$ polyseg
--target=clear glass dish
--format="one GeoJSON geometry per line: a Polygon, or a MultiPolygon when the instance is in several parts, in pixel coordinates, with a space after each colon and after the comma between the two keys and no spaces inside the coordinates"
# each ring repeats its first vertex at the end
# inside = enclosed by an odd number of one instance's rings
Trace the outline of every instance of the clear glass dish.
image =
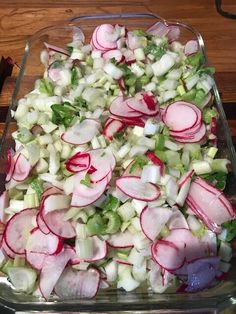
{"type": "MultiPolygon", "coordinates": [[[[0,302],[2,306],[13,311],[63,312],[106,312],[125,313],[123,312],[136,313],[218,313],[227,308],[228,309],[236,303],[236,242],[233,246],[234,255],[231,269],[225,281],[220,282],[217,286],[208,290],[193,294],[181,293],[182,294],[170,293],[157,294],[144,290],[140,290],[130,293],[117,290],[103,290],[99,292],[95,299],[89,300],[60,300],[54,296],[46,302],[35,297],[23,294],[16,293],[5,277],[0,277],[0,302]]],[[[4,190],[5,173],[7,165],[6,150],[14,144],[11,138],[11,133],[16,126],[14,122],[10,117],[10,110],[16,108],[18,99],[22,97],[33,88],[35,79],[43,75],[44,68],[40,61],[40,53],[44,46],[45,41],[58,46],[65,47],[67,43],[71,41],[73,33],[75,27],[80,27],[85,34],[86,38],[90,38],[92,32],[96,26],[102,23],[119,23],[125,25],[130,29],[145,29],[160,20],[169,25],[178,25],[181,30],[180,42],[185,42],[190,39],[196,38],[207,62],[203,40],[200,34],[191,27],[179,22],[169,22],[151,13],[144,13],[142,14],[126,14],[91,16],[83,16],[74,18],[71,22],[66,22],[43,29],[32,36],[26,44],[25,51],[21,66],[21,70],[17,80],[7,118],[3,137],[0,149],[0,193],[4,190]]],[[[216,85],[214,85],[213,91],[215,99],[215,104],[220,114],[219,126],[218,128],[219,150],[221,155],[230,159],[232,163],[232,170],[228,178],[226,193],[231,202],[236,206],[236,154],[234,149],[225,115],[216,85]]],[[[231,313],[236,313],[233,309],[231,313]]]]}

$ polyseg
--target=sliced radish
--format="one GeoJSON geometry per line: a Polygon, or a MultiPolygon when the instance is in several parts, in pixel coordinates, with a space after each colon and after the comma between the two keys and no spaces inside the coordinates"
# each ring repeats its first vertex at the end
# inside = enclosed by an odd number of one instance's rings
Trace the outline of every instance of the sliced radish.
{"type": "Polygon", "coordinates": [[[161,207],[156,207],[152,208],[146,207],[142,210],[140,217],[140,222],[143,233],[152,241],[154,241],[159,234],[162,228],[167,222],[170,218],[172,214],[172,212],[169,208],[161,207]]]}
{"type": "Polygon", "coordinates": [[[89,187],[81,183],[81,180],[83,180],[86,173],[81,172],[75,175],[75,180],[74,191],[72,196],[71,205],[71,206],[76,207],[83,207],[91,204],[95,202],[102,195],[106,188],[108,183],[109,183],[111,176],[111,172],[103,179],[97,183],[92,183],[89,187]]]}
{"type": "Polygon", "coordinates": [[[52,292],[56,284],[62,273],[68,262],[74,255],[74,251],[71,249],[66,248],[62,250],[59,254],[55,255],[48,256],[45,258],[43,267],[40,274],[39,285],[40,290],[44,298],[47,300],[52,292]]]}
{"type": "Polygon", "coordinates": [[[128,98],[126,101],[127,106],[132,110],[136,112],[138,112],[148,116],[152,116],[156,115],[159,111],[159,107],[157,106],[156,105],[154,109],[148,109],[150,108],[150,104],[148,108],[148,106],[144,99],[138,99],[134,97],[130,97],[132,98],[128,98]]]}
{"type": "Polygon", "coordinates": [[[9,196],[8,191],[4,191],[0,196],[0,223],[5,223],[6,221],[5,213],[5,209],[9,206],[9,196]]]}
{"type": "Polygon", "coordinates": [[[169,31],[169,27],[162,22],[158,22],[152,25],[152,26],[148,28],[146,32],[152,35],[162,37],[167,35],[169,31]]]}
{"type": "Polygon", "coordinates": [[[184,53],[187,57],[188,56],[193,54],[197,52],[199,49],[198,41],[196,40],[190,40],[185,44],[184,53]]]}
{"type": "Polygon", "coordinates": [[[83,153],[79,152],[77,153],[71,157],[65,162],[66,168],[69,171],[75,173],[88,169],[90,165],[90,155],[87,153],[83,153]]]}
{"type": "Polygon", "coordinates": [[[56,194],[63,194],[63,190],[60,189],[54,186],[52,186],[48,187],[43,193],[42,196],[42,200],[49,195],[56,194]]]}
{"type": "Polygon", "coordinates": [[[34,253],[42,253],[51,255],[56,254],[57,254],[61,251],[63,246],[63,242],[62,239],[55,235],[51,233],[47,234],[44,234],[40,229],[36,228],[31,233],[28,239],[26,246],[26,251],[28,251],[34,253]]]}
{"type": "Polygon", "coordinates": [[[54,45],[52,45],[46,42],[44,42],[45,47],[49,50],[51,51],[55,51],[54,52],[62,54],[66,56],[69,56],[68,51],[62,48],[58,47],[54,45]]]}
{"type": "Polygon", "coordinates": [[[138,200],[147,201],[152,201],[158,199],[160,195],[160,191],[158,187],[151,183],[147,183],[149,182],[143,183],[140,178],[141,177],[133,176],[125,176],[118,178],[116,181],[116,186],[124,193],[130,197],[138,200]]]}
{"type": "Polygon", "coordinates": [[[116,248],[128,248],[133,246],[133,234],[129,231],[127,230],[123,232],[119,232],[112,235],[110,237],[107,241],[110,246],[116,248]]]}
{"type": "Polygon", "coordinates": [[[131,118],[138,117],[142,116],[142,113],[130,109],[124,100],[123,96],[119,96],[115,98],[111,104],[109,110],[112,115],[120,117],[131,118]]]}
{"type": "Polygon", "coordinates": [[[1,248],[8,257],[13,259],[17,256],[22,256],[20,255],[19,255],[12,251],[6,243],[4,236],[4,234],[1,242],[1,248]]]}
{"type": "Polygon", "coordinates": [[[119,38],[114,38],[114,40],[110,40],[112,39],[108,36],[113,34],[115,29],[113,25],[109,24],[102,24],[95,29],[96,34],[96,38],[98,45],[102,47],[106,50],[114,49],[117,48],[117,39],[119,38]]]}
{"type": "Polygon", "coordinates": [[[187,261],[187,262],[195,260],[196,258],[200,258],[205,256],[205,251],[198,238],[194,236],[190,230],[182,228],[177,228],[179,229],[172,229],[170,234],[164,239],[175,244],[183,253],[187,261]]]}
{"type": "Polygon", "coordinates": [[[170,43],[172,43],[174,41],[178,40],[180,35],[180,28],[179,26],[172,25],[168,26],[169,30],[169,31],[167,35],[167,37],[170,43]]]}
{"type": "Polygon", "coordinates": [[[163,119],[165,123],[171,130],[171,131],[178,132],[188,130],[192,128],[196,123],[198,120],[198,116],[202,114],[201,113],[199,109],[194,109],[197,108],[197,107],[189,103],[181,101],[177,101],[169,105],[166,109],[163,119]],[[181,119],[179,118],[177,117],[181,117],[181,119]]]}
{"type": "Polygon", "coordinates": [[[12,251],[17,254],[25,254],[25,251],[26,245],[30,232],[34,227],[33,223],[37,213],[36,209],[25,209],[18,213],[17,213],[11,217],[11,219],[7,222],[4,234],[5,240],[7,245],[10,249],[12,251]]]}
{"type": "Polygon", "coordinates": [[[114,50],[109,50],[104,53],[102,54],[104,55],[102,55],[105,60],[114,59],[118,62],[120,62],[121,61],[123,56],[120,50],[118,49],[112,49],[114,50]]]}
{"type": "Polygon", "coordinates": [[[108,119],[110,120],[109,123],[106,124],[104,128],[104,135],[110,140],[112,140],[114,135],[124,129],[125,125],[125,123],[119,120],[112,119],[108,119]]]}
{"type": "Polygon", "coordinates": [[[151,248],[152,252],[152,256],[154,259],[160,266],[169,271],[174,271],[180,268],[184,263],[185,255],[183,250],[178,248],[173,242],[171,242],[164,240],[157,240],[157,241],[153,243],[151,248]]]}
{"type": "Polygon", "coordinates": [[[223,192],[214,187],[204,180],[199,177],[191,183],[189,194],[187,198],[187,204],[198,217],[206,224],[208,228],[214,232],[219,233],[221,230],[221,224],[225,222],[230,220],[235,219],[236,215],[235,211],[230,203],[223,194],[223,192]]]}
{"type": "Polygon", "coordinates": [[[162,177],[164,174],[165,166],[162,160],[157,157],[153,152],[149,151],[147,151],[146,155],[153,163],[154,164],[160,166],[160,171],[162,177]]]}
{"type": "Polygon", "coordinates": [[[43,199],[43,200],[41,204],[41,209],[43,210],[44,214],[45,215],[50,212],[57,210],[68,209],[70,206],[71,197],[67,195],[61,194],[52,194],[47,196],[43,199]]]}
{"type": "Polygon", "coordinates": [[[26,159],[24,155],[20,153],[17,158],[15,162],[14,170],[12,176],[12,177],[15,181],[19,182],[23,181],[28,177],[31,170],[31,166],[29,161],[26,159]]]}
{"type": "Polygon", "coordinates": [[[178,184],[179,189],[187,180],[193,176],[194,172],[194,170],[190,170],[188,171],[182,175],[183,176],[179,179],[178,184]]]}
{"type": "Polygon", "coordinates": [[[108,149],[100,149],[92,150],[88,152],[90,154],[91,162],[91,166],[93,166],[96,170],[90,176],[91,181],[92,183],[96,183],[104,179],[110,172],[114,170],[116,164],[116,160],[113,153],[112,153],[111,149],[107,148],[108,149]]]}
{"type": "Polygon", "coordinates": [[[100,124],[96,120],[90,119],[86,119],[81,122],[82,123],[77,123],[71,127],[67,129],[67,131],[61,135],[62,140],[70,144],[79,145],[85,144],[91,141],[95,135],[97,135],[99,131],[98,131],[100,124]]]}
{"type": "Polygon", "coordinates": [[[65,214],[67,213],[68,209],[62,209],[60,210],[55,210],[46,214],[45,215],[44,210],[41,210],[41,213],[43,220],[50,231],[57,236],[61,237],[62,238],[74,238],[76,235],[74,224],[76,223],[64,219],[65,214]]]}
{"type": "Polygon", "coordinates": [[[28,251],[26,249],[26,259],[29,264],[34,268],[38,270],[41,270],[43,267],[45,259],[47,255],[43,253],[39,253],[28,251]]]}
{"type": "Polygon", "coordinates": [[[98,270],[90,268],[89,270],[83,271],[79,271],[75,270],[71,267],[66,267],[55,286],[55,292],[60,298],[65,299],[73,299],[88,298],[92,298],[96,295],[99,288],[100,280],[100,274],[98,270]]]}
{"type": "Polygon", "coordinates": [[[14,160],[13,156],[14,158],[14,153],[13,149],[9,148],[7,152],[7,162],[8,160],[6,175],[6,181],[9,182],[11,180],[14,169],[14,164],[15,164],[14,160]]]}
{"type": "Polygon", "coordinates": [[[102,240],[96,236],[92,236],[91,239],[92,239],[93,247],[93,256],[90,258],[85,260],[88,262],[94,262],[102,259],[105,258],[108,252],[107,242],[103,240],[102,240]]]}
{"type": "Polygon", "coordinates": [[[83,32],[80,27],[76,26],[73,26],[73,41],[81,41],[83,44],[85,41],[85,36],[83,32]]]}
{"type": "Polygon", "coordinates": [[[186,219],[180,210],[176,207],[172,213],[172,214],[167,224],[167,225],[170,230],[180,228],[189,229],[188,223],[187,223],[186,219]]]}
{"type": "Polygon", "coordinates": [[[201,127],[198,132],[191,136],[182,137],[182,138],[175,137],[175,140],[181,143],[197,143],[204,139],[204,138],[206,134],[206,128],[205,124],[202,124],[201,127]]]}

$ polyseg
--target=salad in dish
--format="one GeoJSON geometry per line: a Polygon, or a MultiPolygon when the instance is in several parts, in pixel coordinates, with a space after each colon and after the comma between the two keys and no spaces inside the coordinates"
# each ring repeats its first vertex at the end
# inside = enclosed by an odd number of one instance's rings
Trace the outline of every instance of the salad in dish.
{"type": "Polygon", "coordinates": [[[142,287],[159,294],[166,291],[183,292],[196,292],[213,286],[229,272],[232,253],[230,242],[236,233],[236,212],[223,193],[230,164],[229,160],[218,157],[217,140],[217,126],[218,114],[211,91],[214,84],[212,77],[215,69],[205,66],[203,55],[195,38],[181,44],[179,27],[158,22],[146,30],[131,30],[121,25],[102,24],[96,27],[90,38],[86,38],[79,28],[75,29],[73,40],[64,48],[47,43],[40,57],[45,69],[43,77],[37,80],[32,91],[19,100],[17,108],[12,114],[17,123],[17,129],[12,135],[16,146],[9,150],[5,190],[0,197],[0,268],[16,291],[35,295],[48,300],[53,293],[63,299],[95,297],[99,289],[122,289],[128,292],[142,287]]]}

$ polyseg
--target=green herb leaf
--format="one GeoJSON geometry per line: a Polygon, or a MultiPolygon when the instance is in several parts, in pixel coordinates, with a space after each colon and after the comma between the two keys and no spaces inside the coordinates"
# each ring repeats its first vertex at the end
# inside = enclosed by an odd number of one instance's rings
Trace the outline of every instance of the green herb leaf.
{"type": "Polygon", "coordinates": [[[54,95],[53,94],[54,87],[53,86],[53,85],[49,80],[45,78],[46,79],[41,79],[39,83],[39,90],[41,93],[48,94],[50,96],[54,95]]]}
{"type": "Polygon", "coordinates": [[[130,168],[129,173],[133,173],[136,169],[141,168],[139,169],[143,169],[144,166],[148,164],[148,160],[145,157],[137,156],[133,162],[130,168]]]}
{"type": "Polygon", "coordinates": [[[226,230],[227,228],[227,234],[226,241],[230,241],[234,239],[235,236],[236,238],[236,220],[231,220],[233,221],[229,221],[222,224],[222,225],[226,230]]]}
{"type": "Polygon", "coordinates": [[[71,46],[67,46],[67,50],[70,55],[71,55],[73,51],[73,47],[71,46]]]}
{"type": "Polygon", "coordinates": [[[74,87],[78,85],[78,73],[76,67],[72,67],[71,72],[71,85],[74,87]]]}
{"type": "Polygon", "coordinates": [[[167,42],[162,42],[164,43],[159,46],[157,46],[154,42],[150,41],[147,45],[144,50],[145,54],[149,54],[149,53],[155,56],[156,59],[159,59],[166,53],[167,49],[167,42]]]}
{"type": "Polygon", "coordinates": [[[202,67],[202,68],[198,70],[198,74],[201,76],[205,74],[211,75],[215,73],[215,68],[213,67],[202,67]]]}
{"type": "Polygon", "coordinates": [[[218,172],[216,173],[201,175],[201,177],[202,177],[206,180],[212,184],[217,188],[221,190],[224,190],[226,185],[227,175],[227,173],[222,172],[218,172]]]}
{"type": "Polygon", "coordinates": [[[135,30],[133,31],[134,35],[142,37],[142,36],[145,37],[149,38],[152,37],[143,30],[139,29],[140,30],[135,30]]]}
{"type": "Polygon", "coordinates": [[[41,196],[44,190],[43,189],[43,184],[42,180],[38,179],[39,178],[34,178],[32,182],[31,181],[30,185],[32,188],[33,189],[34,189],[39,199],[40,199],[41,196]]]}
{"type": "Polygon", "coordinates": [[[84,179],[81,180],[80,183],[88,187],[92,186],[91,185],[91,179],[89,174],[87,173],[84,178],[84,179]]]}
{"type": "Polygon", "coordinates": [[[186,64],[191,65],[194,67],[195,71],[196,71],[200,68],[204,61],[204,56],[202,52],[199,52],[195,54],[187,57],[185,61],[186,64]]]}
{"type": "Polygon", "coordinates": [[[74,103],[73,103],[76,108],[77,106],[80,110],[82,108],[87,109],[88,107],[88,105],[85,99],[84,99],[80,96],[79,96],[74,99],[74,103]]]}
{"type": "Polygon", "coordinates": [[[115,197],[113,195],[109,194],[105,201],[101,204],[101,206],[104,212],[109,211],[116,210],[118,208],[119,204],[119,200],[115,197]]]}
{"type": "Polygon", "coordinates": [[[78,110],[74,107],[68,102],[64,102],[66,103],[58,104],[53,104],[51,107],[51,108],[53,112],[52,118],[52,122],[55,124],[62,124],[66,127],[70,126],[74,118],[74,116],[79,114],[78,110]]]}

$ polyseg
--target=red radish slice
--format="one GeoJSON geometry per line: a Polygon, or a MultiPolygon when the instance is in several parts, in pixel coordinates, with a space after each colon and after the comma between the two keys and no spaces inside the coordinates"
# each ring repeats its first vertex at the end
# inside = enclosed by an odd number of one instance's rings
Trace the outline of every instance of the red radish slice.
{"type": "Polygon", "coordinates": [[[13,151],[10,147],[7,152],[7,160],[8,162],[6,174],[6,181],[9,182],[11,180],[14,169],[14,157],[13,159],[14,153],[13,151]]]}
{"type": "Polygon", "coordinates": [[[128,230],[123,231],[125,232],[119,232],[112,235],[110,237],[107,241],[110,246],[116,248],[126,248],[133,247],[133,234],[128,230]]]}
{"type": "Polygon", "coordinates": [[[28,251],[34,253],[42,253],[51,255],[56,254],[57,254],[61,251],[63,246],[63,242],[62,239],[55,235],[51,233],[47,234],[47,235],[43,233],[40,229],[36,228],[31,233],[28,239],[26,246],[26,251],[28,251]]]}
{"type": "Polygon", "coordinates": [[[140,217],[140,222],[143,233],[152,241],[154,241],[159,234],[162,228],[167,222],[170,218],[172,214],[172,211],[168,208],[160,207],[148,208],[150,207],[145,207],[142,211],[140,217]]]}
{"type": "Polygon", "coordinates": [[[75,188],[73,193],[71,202],[71,206],[76,207],[83,207],[89,205],[93,203],[100,198],[100,197],[104,192],[110,180],[111,176],[111,172],[103,179],[97,183],[91,183],[90,187],[84,186],[86,185],[81,184],[81,180],[83,180],[85,175],[85,173],[81,172],[77,174],[76,173],[75,184],[75,188]]]}
{"type": "Polygon", "coordinates": [[[175,244],[184,254],[187,261],[187,262],[192,261],[198,258],[205,256],[204,248],[197,237],[195,237],[189,229],[180,228],[178,229],[172,229],[170,234],[164,239],[175,244]]]}
{"type": "Polygon", "coordinates": [[[148,116],[152,116],[156,115],[159,111],[158,105],[157,107],[156,105],[154,110],[152,109],[150,110],[146,102],[142,99],[140,99],[140,100],[134,97],[130,98],[129,97],[126,101],[127,106],[132,110],[136,112],[138,112],[148,116]]]}
{"type": "Polygon", "coordinates": [[[132,50],[134,50],[141,47],[142,45],[142,38],[141,38],[138,36],[134,34],[136,33],[132,32],[128,32],[127,34],[126,43],[127,47],[132,50]]]}
{"type": "Polygon", "coordinates": [[[114,99],[110,106],[109,110],[112,115],[120,117],[131,118],[138,117],[142,116],[142,113],[135,111],[131,109],[130,108],[124,100],[123,96],[118,96],[118,97],[114,99]]]}
{"type": "Polygon", "coordinates": [[[45,214],[43,209],[41,213],[43,220],[50,231],[57,236],[63,238],[74,238],[76,235],[74,224],[75,223],[68,220],[64,220],[64,217],[68,210],[69,209],[63,209],[61,210],[55,210],[46,214],[45,214]]]}
{"type": "Polygon", "coordinates": [[[172,213],[172,214],[167,224],[167,225],[170,230],[180,228],[189,229],[188,223],[187,223],[186,219],[182,213],[177,207],[172,213]]]}
{"type": "Polygon", "coordinates": [[[115,50],[111,50],[107,51],[102,55],[105,60],[113,59],[113,58],[118,62],[120,62],[121,61],[123,56],[120,50],[118,49],[113,49],[115,50]]]}
{"type": "Polygon", "coordinates": [[[144,94],[143,95],[143,99],[147,106],[149,110],[155,110],[157,106],[157,105],[154,100],[153,97],[146,93],[144,94]]]}
{"type": "Polygon", "coordinates": [[[42,200],[43,199],[49,195],[56,194],[63,194],[63,190],[60,189],[56,187],[52,186],[48,188],[43,192],[42,196],[42,200]]]}
{"type": "Polygon", "coordinates": [[[107,123],[104,129],[104,135],[110,140],[112,140],[114,135],[124,129],[125,125],[125,123],[121,121],[112,119],[108,119],[110,120],[108,124],[107,123]]]}
{"type": "Polygon", "coordinates": [[[185,44],[184,53],[187,57],[188,56],[193,54],[197,52],[199,49],[198,41],[196,40],[190,40],[185,44]]]}
{"type": "Polygon", "coordinates": [[[49,195],[44,198],[41,204],[41,210],[43,210],[44,214],[45,215],[50,212],[57,210],[67,209],[70,207],[70,203],[71,199],[70,196],[62,194],[51,194],[53,195],[49,195]]]}
{"type": "Polygon", "coordinates": [[[118,178],[116,181],[116,185],[122,192],[130,197],[138,200],[147,201],[153,201],[159,198],[160,194],[160,192],[159,188],[155,185],[151,183],[145,182],[147,183],[143,183],[140,178],[141,177],[133,176],[125,176],[118,178]]]}
{"type": "Polygon", "coordinates": [[[147,151],[146,155],[153,163],[154,164],[158,166],[160,166],[160,171],[162,177],[164,175],[165,167],[165,166],[162,160],[157,157],[153,152],[149,151],[147,151]]]}
{"type": "Polygon", "coordinates": [[[80,27],[76,26],[73,26],[73,41],[81,41],[83,44],[85,41],[85,36],[83,32],[80,27]]]}
{"type": "Polygon", "coordinates": [[[55,286],[55,292],[60,298],[65,299],[73,299],[88,298],[92,298],[96,295],[99,288],[100,280],[100,274],[98,270],[90,268],[89,270],[83,271],[77,271],[70,267],[66,267],[55,286]]]}
{"type": "Polygon", "coordinates": [[[7,222],[4,235],[7,246],[15,253],[18,254],[25,254],[25,251],[26,245],[30,232],[34,227],[33,222],[35,218],[36,214],[36,209],[25,209],[18,213],[17,213],[11,217],[11,219],[7,222]]]}
{"type": "Polygon", "coordinates": [[[47,255],[42,253],[37,253],[29,251],[26,251],[26,259],[29,264],[34,268],[38,270],[41,270],[43,267],[45,259],[47,255]]]}
{"type": "Polygon", "coordinates": [[[187,204],[194,212],[207,226],[212,231],[217,233],[221,231],[221,224],[225,222],[236,218],[236,213],[230,203],[223,194],[223,192],[214,187],[204,180],[199,177],[194,181],[192,182],[190,188],[189,193],[187,199],[187,204]]]}
{"type": "Polygon", "coordinates": [[[149,34],[157,36],[162,37],[167,35],[169,31],[169,27],[163,23],[162,22],[158,22],[152,25],[152,26],[148,28],[146,32],[149,34]]]}
{"type": "Polygon", "coordinates": [[[180,35],[180,27],[178,26],[170,25],[169,27],[168,25],[169,31],[167,35],[167,37],[170,43],[179,39],[180,35]]]}
{"type": "Polygon", "coordinates": [[[49,50],[59,53],[64,55],[69,56],[69,55],[68,51],[62,48],[58,47],[54,45],[49,44],[45,42],[44,43],[45,47],[49,50]]]}
{"type": "Polygon", "coordinates": [[[66,132],[61,135],[62,140],[68,143],[76,145],[81,145],[87,143],[91,141],[95,135],[97,135],[99,131],[98,131],[100,124],[96,120],[90,119],[86,119],[81,122],[82,123],[77,123],[70,128],[68,128],[66,132]]]}
{"type": "Polygon", "coordinates": [[[110,114],[110,118],[114,119],[115,120],[119,120],[123,122],[127,125],[132,127],[133,126],[137,126],[144,127],[145,125],[145,119],[142,117],[135,117],[131,118],[125,117],[119,117],[111,115],[110,114]]]}
{"type": "Polygon", "coordinates": [[[201,113],[196,110],[192,107],[193,105],[186,102],[179,101],[171,104],[167,107],[163,118],[164,122],[171,130],[171,131],[178,132],[188,130],[192,128],[196,123],[198,121],[198,117],[201,113]]]}
{"type": "Polygon", "coordinates": [[[88,169],[90,165],[90,155],[87,153],[83,153],[79,152],[74,155],[65,162],[66,168],[69,171],[75,173],[88,169]]]}
{"type": "Polygon", "coordinates": [[[117,48],[117,42],[116,42],[118,38],[115,40],[114,41],[110,40],[109,35],[111,35],[114,31],[114,26],[110,24],[103,24],[97,27],[96,35],[96,39],[98,44],[99,45],[107,50],[113,49],[117,48]]]}
{"type": "Polygon", "coordinates": [[[52,292],[57,282],[60,277],[70,258],[74,256],[74,251],[71,249],[66,248],[58,254],[56,255],[47,256],[44,261],[44,264],[40,274],[39,285],[40,290],[44,298],[47,300],[52,292]]]}
{"type": "Polygon", "coordinates": [[[152,254],[152,256],[157,263],[166,270],[171,271],[177,270],[183,266],[185,257],[184,252],[184,251],[178,248],[174,243],[164,240],[157,240],[157,241],[153,243],[151,248],[152,254]]]}
{"type": "Polygon", "coordinates": [[[94,262],[102,259],[105,258],[108,252],[107,242],[103,240],[102,240],[96,236],[92,236],[91,239],[92,239],[93,247],[93,256],[90,258],[85,260],[85,261],[90,262],[94,262]]]}
{"type": "Polygon", "coordinates": [[[202,124],[202,125],[199,131],[193,135],[179,138],[177,137],[175,137],[175,140],[181,143],[195,143],[199,142],[204,139],[204,138],[206,134],[206,128],[205,124],[202,124]]]}
{"type": "Polygon", "coordinates": [[[4,191],[0,196],[0,221],[1,223],[5,223],[6,221],[5,213],[5,209],[9,206],[9,196],[8,191],[4,191]]]}
{"type": "Polygon", "coordinates": [[[1,248],[5,253],[8,257],[13,259],[17,256],[21,256],[22,258],[22,256],[17,254],[12,251],[6,243],[4,236],[4,234],[1,242],[1,248]]]}
{"type": "Polygon", "coordinates": [[[183,175],[178,182],[178,187],[180,188],[187,180],[193,176],[194,172],[194,170],[190,170],[185,173],[183,175]]]}
{"type": "Polygon", "coordinates": [[[12,177],[15,181],[19,182],[23,181],[28,177],[31,170],[31,166],[29,162],[24,156],[24,155],[20,153],[17,158],[15,162],[15,165],[12,177]]]}
{"type": "Polygon", "coordinates": [[[90,156],[91,160],[91,166],[93,166],[96,170],[90,176],[91,181],[92,183],[96,183],[104,179],[110,172],[114,170],[116,164],[116,160],[113,153],[112,153],[111,149],[107,148],[108,149],[98,149],[89,151],[90,156]]]}

